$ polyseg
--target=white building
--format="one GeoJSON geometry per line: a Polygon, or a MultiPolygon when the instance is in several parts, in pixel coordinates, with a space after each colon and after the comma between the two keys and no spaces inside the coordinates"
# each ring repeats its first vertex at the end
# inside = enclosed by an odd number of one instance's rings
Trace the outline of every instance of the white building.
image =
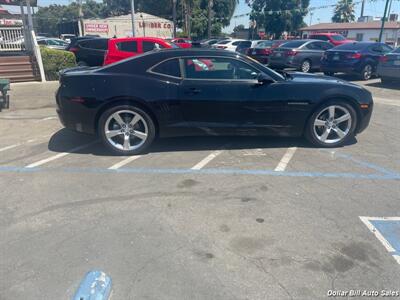
{"type": "MultiPolygon", "coordinates": [[[[119,16],[102,19],[83,19],[83,35],[87,35],[94,34],[99,35],[102,37],[107,37],[111,38],[116,36],[117,38],[132,36],[132,28],[131,15],[126,15],[122,16],[119,16]]],[[[144,13],[135,13],[135,36],[146,36],[164,38],[172,38],[173,34],[173,22],[169,20],[148,14],[144,13]]]]}
{"type": "MultiPolygon", "coordinates": [[[[300,30],[302,33],[303,38],[307,38],[310,34],[326,32],[332,32],[341,34],[349,39],[360,41],[378,41],[381,25],[381,21],[373,21],[369,22],[340,23],[323,23],[317,24],[302,28],[300,30]]],[[[400,46],[400,22],[397,21],[385,22],[385,24],[382,39],[382,41],[388,44],[395,46],[400,46]]]]}

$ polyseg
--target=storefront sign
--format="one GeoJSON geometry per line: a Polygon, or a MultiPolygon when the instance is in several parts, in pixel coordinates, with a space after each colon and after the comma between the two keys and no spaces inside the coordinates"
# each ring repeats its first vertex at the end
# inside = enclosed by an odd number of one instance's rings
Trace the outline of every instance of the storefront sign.
{"type": "Polygon", "coordinates": [[[139,28],[144,28],[142,27],[149,28],[156,28],[171,29],[172,27],[173,26],[169,23],[159,22],[149,22],[141,21],[143,22],[139,22],[139,28]]]}
{"type": "Polygon", "coordinates": [[[108,33],[109,29],[108,24],[104,24],[90,23],[86,23],[85,26],[85,32],[100,33],[108,33]]]}
{"type": "Polygon", "coordinates": [[[23,25],[23,24],[22,20],[14,19],[0,19],[0,25],[11,26],[16,26],[23,25]]]}

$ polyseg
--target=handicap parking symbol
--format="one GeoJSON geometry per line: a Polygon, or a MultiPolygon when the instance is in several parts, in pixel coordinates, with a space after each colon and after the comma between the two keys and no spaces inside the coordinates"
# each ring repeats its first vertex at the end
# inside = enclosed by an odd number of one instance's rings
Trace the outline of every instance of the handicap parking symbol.
{"type": "Polygon", "coordinates": [[[360,219],[384,246],[387,250],[400,265],[400,217],[366,217],[360,216],[360,219]]]}

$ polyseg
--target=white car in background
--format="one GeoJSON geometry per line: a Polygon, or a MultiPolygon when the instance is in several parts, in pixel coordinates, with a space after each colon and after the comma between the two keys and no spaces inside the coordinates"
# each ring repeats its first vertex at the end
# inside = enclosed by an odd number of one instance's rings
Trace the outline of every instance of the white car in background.
{"type": "Polygon", "coordinates": [[[217,43],[211,46],[213,48],[222,49],[235,52],[237,47],[241,41],[246,41],[242,39],[227,39],[229,40],[224,40],[217,43]]]}

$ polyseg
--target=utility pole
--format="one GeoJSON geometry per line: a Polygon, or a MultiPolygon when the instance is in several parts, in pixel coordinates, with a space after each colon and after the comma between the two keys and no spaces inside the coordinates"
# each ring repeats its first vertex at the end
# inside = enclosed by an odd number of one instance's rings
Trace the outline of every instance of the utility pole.
{"type": "Polygon", "coordinates": [[[384,10],[384,14],[382,20],[381,28],[379,36],[379,42],[383,41],[382,40],[383,33],[385,21],[386,21],[386,16],[388,8],[389,2],[389,0],[386,0],[385,8],[384,10]]]}
{"type": "Polygon", "coordinates": [[[134,0],[132,0],[130,1],[131,7],[131,13],[132,29],[132,37],[135,37],[135,7],[134,0]]]}
{"type": "Polygon", "coordinates": [[[363,17],[364,15],[365,4],[365,0],[362,0],[361,11],[360,17],[363,17]]]}
{"type": "Polygon", "coordinates": [[[173,37],[176,38],[176,34],[177,20],[177,12],[176,10],[177,0],[172,0],[173,4],[173,37]]]}
{"type": "Polygon", "coordinates": [[[78,0],[78,16],[79,20],[80,32],[81,36],[84,36],[84,32],[83,15],[82,4],[82,0],[78,0]]]}
{"type": "Polygon", "coordinates": [[[213,0],[208,0],[208,39],[212,38],[211,37],[211,28],[212,24],[211,20],[212,14],[213,0]]]}

